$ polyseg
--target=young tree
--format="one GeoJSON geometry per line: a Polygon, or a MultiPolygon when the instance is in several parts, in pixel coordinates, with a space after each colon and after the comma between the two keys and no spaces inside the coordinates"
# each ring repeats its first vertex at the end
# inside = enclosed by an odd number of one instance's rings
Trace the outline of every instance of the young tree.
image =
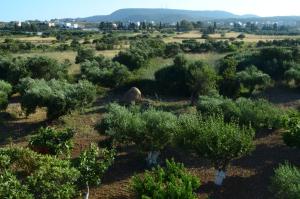
{"type": "Polygon", "coordinates": [[[253,142],[254,135],[254,131],[250,128],[244,127],[239,127],[239,125],[233,122],[225,123],[224,118],[220,116],[214,117],[210,117],[205,120],[196,115],[184,115],[179,118],[179,126],[177,135],[180,145],[196,153],[199,157],[203,157],[209,159],[212,163],[217,171],[215,181],[215,185],[222,185],[223,181],[226,176],[226,170],[230,162],[234,159],[242,157],[250,153],[254,147],[253,142]]]}
{"type": "Polygon", "coordinates": [[[111,104],[109,108],[109,113],[105,118],[102,123],[106,130],[106,134],[111,136],[115,140],[120,143],[127,143],[131,142],[135,143],[140,150],[143,152],[149,153],[146,160],[149,166],[156,165],[158,162],[158,158],[161,152],[166,146],[172,142],[177,126],[176,120],[176,116],[170,113],[151,109],[142,112],[139,110],[132,108],[132,110],[126,108],[115,104],[111,104]]]}
{"type": "Polygon", "coordinates": [[[295,147],[299,149],[300,149],[300,116],[298,115],[294,115],[289,118],[287,124],[287,129],[288,129],[283,135],[284,142],[289,146],[291,147],[295,147]]]}
{"type": "Polygon", "coordinates": [[[89,199],[89,190],[90,186],[97,186],[101,184],[101,180],[104,174],[113,163],[114,161],[115,153],[114,149],[110,151],[105,149],[104,150],[100,150],[97,146],[96,144],[91,144],[89,149],[86,150],[80,154],[77,165],[77,169],[80,171],[80,175],[79,182],[81,186],[86,186],[87,191],[85,197],[85,199],[89,199]]]}
{"type": "Polygon", "coordinates": [[[189,65],[187,75],[187,84],[191,92],[192,97],[192,101],[193,103],[195,99],[197,99],[199,95],[208,95],[216,90],[217,76],[217,75],[214,69],[210,66],[200,61],[198,61],[189,65]]]}

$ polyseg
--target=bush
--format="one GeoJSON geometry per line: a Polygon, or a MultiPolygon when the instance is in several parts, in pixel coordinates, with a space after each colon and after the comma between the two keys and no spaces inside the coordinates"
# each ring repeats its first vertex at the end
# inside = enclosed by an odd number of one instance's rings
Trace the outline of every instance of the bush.
{"type": "Polygon", "coordinates": [[[253,150],[254,146],[253,141],[254,135],[254,131],[250,128],[245,127],[241,127],[235,122],[230,122],[228,123],[224,122],[224,118],[220,116],[210,117],[205,120],[199,116],[193,115],[184,115],[179,118],[179,124],[177,138],[181,146],[194,152],[200,157],[206,158],[211,161],[218,173],[217,174],[215,182],[218,185],[222,185],[223,180],[226,175],[225,173],[230,161],[244,156],[248,154],[253,150]]]}
{"type": "Polygon", "coordinates": [[[16,177],[15,175],[10,172],[6,170],[7,171],[1,172],[0,179],[0,197],[2,198],[21,199],[33,199],[33,195],[28,191],[28,187],[22,184],[21,183],[16,177]]]}
{"type": "Polygon", "coordinates": [[[202,114],[207,115],[213,115],[217,113],[223,114],[227,122],[233,119],[238,121],[242,125],[247,125],[251,124],[251,126],[258,130],[258,129],[267,128],[276,129],[284,127],[284,122],[285,112],[264,100],[256,100],[252,101],[251,99],[240,98],[235,101],[218,96],[214,96],[210,97],[206,96],[200,96],[197,106],[197,110],[201,112],[202,114]]]}
{"type": "Polygon", "coordinates": [[[11,95],[12,91],[12,86],[8,83],[4,81],[0,80],[0,111],[3,110],[5,110],[7,107],[9,102],[8,101],[8,97],[11,95]]]}
{"type": "Polygon", "coordinates": [[[275,174],[271,179],[271,184],[270,188],[273,193],[274,198],[283,199],[298,199],[300,194],[300,183],[299,185],[300,177],[300,170],[297,168],[287,163],[282,165],[281,165],[275,170],[275,174]]]}
{"type": "Polygon", "coordinates": [[[87,61],[81,64],[81,71],[82,77],[87,79],[95,84],[99,84],[103,86],[114,87],[116,87],[124,84],[128,79],[130,75],[130,73],[127,68],[123,65],[119,64],[118,62],[114,62],[110,60],[103,57],[97,57],[97,59],[93,61],[87,61]]]}
{"type": "Polygon", "coordinates": [[[75,132],[71,129],[67,129],[60,131],[50,128],[42,128],[38,130],[37,135],[36,135],[30,139],[30,147],[38,151],[39,152],[45,152],[46,154],[57,155],[61,154],[65,154],[69,156],[73,146],[72,138],[74,137],[75,132]]]}
{"type": "Polygon", "coordinates": [[[79,172],[77,170],[70,166],[70,162],[65,160],[60,160],[54,157],[50,156],[44,156],[36,153],[28,149],[18,148],[2,148],[0,151],[0,156],[6,156],[10,159],[6,169],[9,173],[7,173],[5,181],[1,184],[1,179],[2,175],[0,178],[0,190],[3,188],[7,188],[7,181],[11,182],[14,187],[10,187],[17,189],[16,193],[8,191],[6,194],[18,194],[18,196],[27,196],[23,198],[72,198],[75,196],[76,186],[76,182],[79,176],[79,172]]]}
{"type": "Polygon", "coordinates": [[[69,65],[64,64],[60,64],[55,60],[47,57],[41,56],[39,57],[32,57],[27,59],[25,63],[25,67],[29,72],[30,70],[30,76],[34,79],[42,79],[48,80],[55,79],[66,78],[68,73],[68,67],[69,65]]]}
{"type": "Polygon", "coordinates": [[[113,164],[115,155],[115,151],[113,150],[110,151],[105,149],[101,150],[94,144],[91,144],[90,148],[81,153],[77,164],[77,167],[80,172],[79,184],[82,186],[87,186],[87,188],[90,186],[96,186],[101,184],[101,180],[104,174],[112,164],[113,164]]]}
{"type": "Polygon", "coordinates": [[[291,117],[290,117],[287,125],[287,129],[288,129],[283,135],[284,142],[289,146],[291,147],[295,147],[300,149],[300,117],[298,116],[293,116],[291,117]]]}
{"type": "Polygon", "coordinates": [[[118,62],[126,66],[131,70],[135,70],[140,68],[144,66],[148,61],[149,59],[154,57],[161,56],[164,54],[165,44],[162,40],[158,39],[154,39],[153,38],[149,39],[140,39],[131,43],[130,48],[125,51],[121,51],[117,56],[115,56],[113,60],[118,62]]]}
{"type": "Polygon", "coordinates": [[[82,48],[78,49],[76,58],[76,62],[75,60],[76,64],[77,64],[81,63],[87,60],[88,60],[92,61],[95,55],[95,50],[87,48],[82,48]]]}
{"type": "Polygon", "coordinates": [[[107,135],[109,135],[119,143],[128,143],[132,142],[136,144],[141,151],[148,153],[147,162],[150,165],[157,164],[157,159],[160,153],[168,144],[172,143],[173,138],[176,127],[176,117],[172,114],[167,112],[159,111],[152,109],[147,110],[141,112],[140,110],[132,108],[134,110],[127,109],[124,107],[114,104],[110,104],[109,111],[102,124],[103,125],[107,135]]]}
{"type": "Polygon", "coordinates": [[[237,78],[240,83],[241,84],[246,88],[248,89],[250,94],[254,94],[252,93],[256,90],[254,89],[260,89],[262,90],[267,88],[271,83],[271,77],[267,74],[266,74],[259,70],[254,66],[249,66],[251,67],[248,67],[243,71],[238,72],[237,74],[237,78]]]}
{"type": "Polygon", "coordinates": [[[160,70],[155,73],[155,78],[158,83],[163,90],[169,94],[175,93],[178,95],[190,95],[195,98],[199,95],[205,95],[209,94],[216,89],[217,74],[214,69],[210,66],[200,61],[189,63],[184,56],[177,56],[174,60],[174,65],[160,70]]]}
{"type": "Polygon", "coordinates": [[[174,57],[181,53],[182,52],[181,47],[179,43],[173,42],[175,43],[170,43],[166,44],[165,52],[164,53],[166,57],[174,57]]]}
{"type": "Polygon", "coordinates": [[[197,197],[195,191],[199,188],[200,184],[199,180],[195,177],[189,174],[184,167],[184,165],[179,163],[175,163],[174,160],[170,161],[166,160],[166,168],[158,167],[146,172],[143,178],[137,176],[133,177],[132,182],[132,188],[134,193],[137,198],[143,198],[147,199],[154,198],[169,198],[192,199],[196,199],[197,197]]]}
{"type": "Polygon", "coordinates": [[[72,110],[81,109],[91,104],[94,100],[96,96],[96,90],[94,86],[89,82],[85,81],[80,81],[76,84],[70,84],[65,81],[53,80],[49,81],[41,80],[35,80],[28,78],[22,80],[19,86],[19,90],[22,96],[21,103],[23,110],[25,110],[27,115],[34,113],[37,107],[47,107],[47,114],[48,118],[53,119],[68,113],[72,110]]]}

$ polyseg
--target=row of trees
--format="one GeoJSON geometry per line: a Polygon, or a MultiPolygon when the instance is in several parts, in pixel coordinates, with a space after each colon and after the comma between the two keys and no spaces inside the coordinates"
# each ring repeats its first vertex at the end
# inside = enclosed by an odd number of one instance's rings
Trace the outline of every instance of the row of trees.
{"type": "MultiPolygon", "coordinates": [[[[231,160],[241,157],[249,153],[253,148],[253,142],[254,131],[249,127],[244,126],[240,127],[236,122],[225,122],[223,116],[214,116],[203,118],[199,115],[193,115],[191,114],[176,116],[172,113],[160,111],[153,109],[142,111],[135,107],[127,108],[114,104],[110,105],[108,114],[103,121],[102,126],[106,134],[110,136],[116,143],[135,143],[139,150],[147,153],[147,161],[148,165],[156,165],[158,162],[158,158],[161,151],[171,144],[178,144],[178,146],[193,152],[199,156],[210,160],[219,174],[223,174],[231,160]]],[[[220,178],[217,174],[216,179],[216,184],[221,185],[225,176],[220,178]]]]}
{"type": "Polygon", "coordinates": [[[14,86],[18,84],[22,78],[29,77],[40,79],[43,78],[46,80],[50,80],[54,78],[59,79],[67,79],[69,63],[67,62],[63,63],[59,63],[55,60],[47,57],[41,56],[37,56],[39,57],[19,58],[0,57],[0,79],[4,80],[10,83],[14,86]]]}

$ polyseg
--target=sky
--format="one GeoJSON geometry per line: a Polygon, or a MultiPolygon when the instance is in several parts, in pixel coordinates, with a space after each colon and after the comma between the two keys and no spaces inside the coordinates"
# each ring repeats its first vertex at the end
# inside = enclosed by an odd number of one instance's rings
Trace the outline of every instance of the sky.
{"type": "Polygon", "coordinates": [[[300,16],[300,0],[1,0],[0,5],[0,21],[24,20],[31,19],[47,20],[57,18],[68,18],[85,17],[99,15],[109,14],[118,9],[125,8],[161,8],[178,9],[201,10],[222,10],[231,12],[235,14],[255,14],[261,16],[286,16],[295,15],[300,16]]]}

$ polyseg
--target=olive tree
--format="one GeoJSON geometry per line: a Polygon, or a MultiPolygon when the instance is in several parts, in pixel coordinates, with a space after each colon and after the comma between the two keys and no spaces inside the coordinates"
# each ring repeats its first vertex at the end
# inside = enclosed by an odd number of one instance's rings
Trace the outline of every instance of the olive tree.
{"type": "Polygon", "coordinates": [[[53,80],[47,81],[43,80],[34,80],[30,78],[26,78],[21,81],[19,88],[21,95],[21,104],[27,115],[34,113],[37,107],[47,107],[47,116],[51,119],[56,118],[76,109],[81,109],[91,104],[94,100],[96,96],[96,90],[94,86],[90,82],[86,81],[80,81],[76,84],[71,84],[65,81],[53,80]]]}
{"type": "Polygon", "coordinates": [[[200,157],[206,158],[211,161],[214,167],[217,171],[215,181],[215,185],[222,185],[223,181],[226,176],[226,170],[230,162],[234,159],[242,157],[250,153],[253,148],[254,131],[250,128],[246,127],[241,127],[234,122],[225,123],[223,116],[210,117],[205,120],[197,115],[184,115],[179,117],[179,125],[177,135],[178,143],[185,148],[194,152],[200,157]]]}
{"type": "Polygon", "coordinates": [[[95,51],[94,49],[86,48],[80,48],[79,50],[78,48],[76,59],[75,61],[77,65],[78,64],[84,62],[86,60],[93,60],[93,59],[95,55],[95,51]]]}
{"type": "Polygon", "coordinates": [[[249,67],[248,67],[243,71],[237,73],[237,78],[238,80],[244,87],[248,89],[250,94],[253,94],[256,88],[264,89],[268,87],[271,83],[271,77],[267,74],[266,74],[259,70],[254,66],[253,65],[249,67]]]}
{"type": "Polygon", "coordinates": [[[104,174],[113,163],[114,161],[115,155],[115,151],[113,150],[102,149],[102,150],[99,149],[96,144],[91,144],[89,148],[81,153],[77,162],[76,168],[80,171],[80,176],[78,180],[80,185],[82,186],[86,186],[87,191],[85,197],[85,198],[89,199],[89,190],[90,186],[96,186],[101,184],[101,180],[104,174]]]}
{"type": "Polygon", "coordinates": [[[131,108],[131,110],[121,106],[115,104],[111,104],[109,108],[109,112],[102,123],[107,134],[109,135],[118,142],[123,143],[127,143],[131,142],[135,143],[140,150],[143,152],[149,153],[146,160],[149,166],[156,165],[158,162],[158,158],[161,152],[166,146],[172,142],[177,126],[176,118],[173,114],[166,112],[150,109],[145,111],[141,111],[136,108],[131,108]]]}

